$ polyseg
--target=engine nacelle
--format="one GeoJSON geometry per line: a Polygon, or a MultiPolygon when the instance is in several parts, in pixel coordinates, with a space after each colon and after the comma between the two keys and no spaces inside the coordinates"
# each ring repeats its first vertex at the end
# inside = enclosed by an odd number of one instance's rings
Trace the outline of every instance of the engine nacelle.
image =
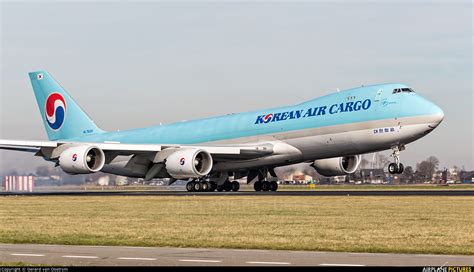
{"type": "Polygon", "coordinates": [[[165,167],[170,176],[177,179],[190,178],[198,178],[202,177],[206,175],[211,171],[213,164],[212,157],[207,151],[199,149],[179,149],[168,156],[166,159],[165,167]]]}
{"type": "Polygon", "coordinates": [[[86,174],[100,171],[105,163],[105,156],[103,151],[97,147],[85,145],[80,146],[76,146],[70,147],[64,150],[60,155],[59,160],[59,164],[63,171],[70,174],[86,174]]]}
{"type": "Polygon", "coordinates": [[[335,176],[351,174],[355,172],[359,166],[361,159],[361,155],[353,155],[351,156],[347,156],[332,158],[317,160],[315,160],[311,166],[316,169],[319,174],[326,176],[335,176]]]}

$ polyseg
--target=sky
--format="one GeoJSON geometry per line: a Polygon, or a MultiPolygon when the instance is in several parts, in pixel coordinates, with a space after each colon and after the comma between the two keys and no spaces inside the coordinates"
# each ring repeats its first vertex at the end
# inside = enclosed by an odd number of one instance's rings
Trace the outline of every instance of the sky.
{"type": "MultiPolygon", "coordinates": [[[[439,157],[441,167],[458,166],[473,169],[473,48],[473,8],[471,2],[387,2],[233,2],[229,3],[207,2],[68,2],[14,2],[2,1],[1,5],[0,138],[46,140],[46,135],[27,74],[31,70],[45,69],[50,72],[102,129],[114,131],[265,108],[294,104],[342,89],[378,83],[399,82],[411,86],[416,92],[439,105],[445,112],[444,122],[429,135],[407,146],[400,156],[405,165],[413,165],[431,155],[439,157]]],[[[0,151],[0,170],[12,167],[28,169],[47,163],[40,158],[8,151],[0,151]]]]}

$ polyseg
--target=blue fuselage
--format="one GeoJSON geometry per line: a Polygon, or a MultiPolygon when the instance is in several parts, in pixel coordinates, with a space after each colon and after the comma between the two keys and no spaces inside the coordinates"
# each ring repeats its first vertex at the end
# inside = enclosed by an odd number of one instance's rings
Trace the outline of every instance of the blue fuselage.
{"type": "Polygon", "coordinates": [[[115,132],[107,132],[71,139],[75,141],[90,142],[98,142],[111,141],[123,143],[160,144],[191,144],[211,142],[231,142],[235,139],[244,139],[250,137],[255,141],[255,136],[269,135],[317,128],[330,127],[347,124],[368,122],[388,119],[393,120],[399,118],[442,114],[442,110],[436,105],[413,92],[409,93],[393,93],[394,89],[408,87],[402,84],[381,84],[351,89],[334,93],[296,105],[221,116],[197,120],[179,122],[165,125],[115,132]]]}

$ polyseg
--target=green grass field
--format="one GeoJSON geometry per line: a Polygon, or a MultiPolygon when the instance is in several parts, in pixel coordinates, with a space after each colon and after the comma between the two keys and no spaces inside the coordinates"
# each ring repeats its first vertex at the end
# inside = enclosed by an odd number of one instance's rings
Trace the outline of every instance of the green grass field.
{"type": "Polygon", "coordinates": [[[307,196],[164,196],[160,197],[126,196],[42,196],[0,197],[0,243],[26,243],[148,246],[230,248],[243,248],[368,252],[432,253],[443,254],[474,254],[474,197],[419,196],[387,197],[367,196],[307,196]]]}
{"type": "Polygon", "coordinates": [[[457,184],[453,185],[445,186],[430,184],[414,184],[392,185],[373,185],[369,184],[357,185],[352,185],[343,184],[339,185],[315,185],[313,188],[308,185],[280,185],[278,190],[343,190],[474,190],[474,185],[468,184],[457,184]]]}

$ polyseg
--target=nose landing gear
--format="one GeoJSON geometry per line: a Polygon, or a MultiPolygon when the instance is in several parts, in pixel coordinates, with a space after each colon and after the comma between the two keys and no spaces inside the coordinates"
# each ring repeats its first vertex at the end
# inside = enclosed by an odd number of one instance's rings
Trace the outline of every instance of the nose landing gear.
{"type": "Polygon", "coordinates": [[[390,163],[388,166],[388,170],[390,174],[399,174],[403,173],[404,169],[404,165],[401,163],[400,162],[400,151],[402,151],[405,149],[404,145],[399,145],[392,147],[393,152],[391,156],[394,158],[394,163],[390,163]]]}

